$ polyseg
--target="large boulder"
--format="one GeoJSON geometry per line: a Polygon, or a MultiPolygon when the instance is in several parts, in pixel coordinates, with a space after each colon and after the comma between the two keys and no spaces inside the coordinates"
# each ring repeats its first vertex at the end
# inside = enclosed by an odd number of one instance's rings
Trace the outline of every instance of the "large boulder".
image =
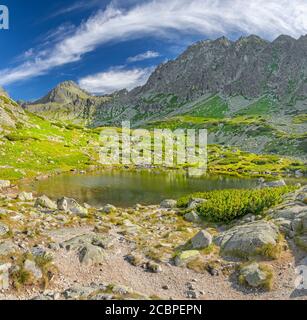
{"type": "Polygon", "coordinates": [[[46,196],[44,195],[36,199],[35,205],[36,207],[40,207],[45,209],[56,210],[57,208],[57,204],[46,196]]]}
{"type": "Polygon", "coordinates": [[[261,220],[254,222],[242,225],[236,226],[226,231],[221,233],[214,238],[214,242],[221,247],[221,253],[225,255],[235,256],[242,257],[246,257],[257,254],[259,250],[266,245],[271,245],[276,246],[279,235],[278,227],[272,223],[261,220]]]}
{"type": "Polygon", "coordinates": [[[207,248],[212,242],[212,238],[211,234],[207,231],[205,230],[203,230],[199,232],[191,239],[191,243],[192,249],[200,249],[207,248]]]}
{"type": "Polygon", "coordinates": [[[98,264],[103,262],[105,256],[104,249],[109,249],[113,244],[113,238],[106,238],[100,237],[92,232],[88,234],[81,235],[75,237],[60,244],[60,246],[65,248],[68,251],[72,250],[76,250],[79,258],[79,261],[83,264],[87,266],[98,264]]]}
{"type": "Polygon", "coordinates": [[[58,210],[59,210],[72,213],[81,217],[86,217],[88,214],[88,209],[85,208],[80,205],[75,199],[63,197],[57,201],[57,206],[58,210]]]}

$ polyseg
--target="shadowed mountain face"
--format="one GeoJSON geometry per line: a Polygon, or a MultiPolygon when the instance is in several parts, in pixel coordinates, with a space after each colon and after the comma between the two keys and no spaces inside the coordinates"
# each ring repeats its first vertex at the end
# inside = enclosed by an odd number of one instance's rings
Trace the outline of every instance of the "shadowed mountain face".
{"type": "Polygon", "coordinates": [[[64,82],[43,98],[34,103],[24,106],[30,111],[54,120],[66,120],[91,126],[118,125],[124,120],[130,120],[134,126],[155,125],[172,128],[185,125],[191,127],[205,126],[211,135],[209,141],[213,143],[230,144],[242,146],[249,150],[295,154],[301,155],[304,151],[306,143],[307,77],[307,35],[296,40],[288,36],[281,36],[272,42],[265,41],[257,36],[252,35],[233,42],[224,37],[211,41],[201,41],[191,46],[176,59],[158,66],[145,85],[129,92],[123,90],[106,97],[93,97],[72,82],[64,82]]]}

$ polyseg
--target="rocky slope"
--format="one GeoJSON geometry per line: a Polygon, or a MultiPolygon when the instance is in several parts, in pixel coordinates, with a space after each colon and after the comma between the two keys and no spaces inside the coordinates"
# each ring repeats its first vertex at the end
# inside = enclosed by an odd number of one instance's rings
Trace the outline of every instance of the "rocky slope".
{"type": "Polygon", "coordinates": [[[10,98],[7,92],[5,92],[0,86],[0,130],[3,131],[7,128],[15,128],[18,123],[25,122],[27,117],[26,116],[24,110],[14,101],[10,98]]]}
{"type": "Polygon", "coordinates": [[[165,200],[160,205],[146,206],[137,205],[133,208],[122,209],[109,205],[99,209],[85,205],[80,205],[72,199],[62,198],[55,202],[44,196],[37,198],[30,193],[7,192],[3,190],[0,199],[1,204],[0,227],[0,299],[41,299],[45,300],[74,299],[108,300],[117,299],[240,299],[306,299],[306,291],[299,287],[300,276],[295,272],[306,266],[306,226],[307,208],[306,203],[307,189],[305,187],[284,197],[283,203],[257,216],[249,214],[238,219],[227,225],[213,224],[199,218],[195,213],[195,206],[201,205],[198,199],[191,199],[189,206],[190,215],[177,208],[175,200],[165,200]]]}
{"type": "Polygon", "coordinates": [[[79,87],[73,81],[68,81],[60,84],[52,90],[44,97],[36,101],[32,104],[25,104],[23,105],[28,111],[42,115],[48,119],[72,122],[80,124],[88,124],[91,122],[97,106],[102,104],[108,100],[108,97],[94,97],[79,87]]]}
{"type": "Polygon", "coordinates": [[[296,40],[288,36],[280,36],[271,43],[253,35],[232,42],[224,37],[211,41],[201,41],[191,46],[176,59],[158,66],[145,85],[128,92],[124,90],[115,93],[109,97],[94,97],[89,95],[72,82],[65,82],[50,92],[47,96],[33,104],[25,105],[27,109],[51,119],[67,120],[95,127],[105,125],[119,125],[122,120],[131,120],[134,126],[142,126],[162,121],[166,127],[171,127],[173,121],[179,120],[180,125],[204,127],[209,129],[211,143],[230,144],[242,147],[249,151],[277,153],[302,157],[306,156],[307,68],[307,35],[296,40]],[[186,121],[186,116],[193,117],[186,121]],[[229,125],[229,119],[234,120],[229,125]]]}

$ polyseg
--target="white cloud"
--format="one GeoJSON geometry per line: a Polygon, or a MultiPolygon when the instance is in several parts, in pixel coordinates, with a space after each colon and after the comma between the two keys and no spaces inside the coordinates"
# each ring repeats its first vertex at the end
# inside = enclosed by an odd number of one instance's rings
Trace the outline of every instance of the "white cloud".
{"type": "Polygon", "coordinates": [[[125,69],[122,67],[117,67],[111,69],[107,71],[88,76],[79,80],[80,87],[91,93],[96,94],[108,94],[121,89],[126,89],[130,90],[138,86],[145,84],[153,70],[152,68],[141,68],[125,69]]]}
{"type": "Polygon", "coordinates": [[[49,49],[15,68],[0,70],[0,86],[46,73],[51,69],[69,63],[79,61],[83,55],[94,50],[99,46],[109,42],[116,42],[148,36],[172,38],[175,33],[201,34],[205,37],[214,37],[222,35],[230,35],[234,33],[247,34],[253,33],[271,39],[281,34],[287,34],[296,37],[307,33],[307,0],[249,0],[189,0],[148,0],[127,9],[121,9],[112,2],[105,11],[100,11],[78,27],[72,34],[66,35],[49,49]]]}
{"type": "Polygon", "coordinates": [[[156,58],[160,56],[161,55],[157,52],[153,51],[148,51],[137,55],[133,57],[129,57],[127,60],[128,63],[130,63],[142,61],[144,60],[156,58]]]}

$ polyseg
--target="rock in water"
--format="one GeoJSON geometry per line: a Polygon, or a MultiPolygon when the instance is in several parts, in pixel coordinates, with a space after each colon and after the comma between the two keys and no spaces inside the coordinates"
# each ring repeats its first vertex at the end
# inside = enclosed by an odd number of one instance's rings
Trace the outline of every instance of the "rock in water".
{"type": "Polygon", "coordinates": [[[282,179],[281,180],[266,182],[263,184],[263,187],[277,187],[286,186],[286,182],[282,179]]]}
{"type": "Polygon", "coordinates": [[[195,249],[200,249],[207,248],[212,242],[212,237],[210,233],[205,230],[202,230],[194,236],[191,240],[192,248],[195,249]]]}
{"type": "Polygon", "coordinates": [[[57,206],[58,210],[60,210],[72,213],[82,217],[86,217],[88,213],[88,210],[80,205],[77,201],[71,198],[69,198],[63,197],[57,201],[57,206]]]}
{"type": "Polygon", "coordinates": [[[56,210],[57,208],[57,204],[46,196],[44,195],[36,199],[35,206],[38,207],[39,207],[52,210],[56,210]]]}
{"type": "Polygon", "coordinates": [[[265,245],[271,244],[276,246],[279,235],[278,227],[272,223],[264,221],[257,221],[254,222],[234,227],[220,234],[214,238],[214,242],[221,247],[222,254],[226,255],[244,257],[253,255],[258,253],[258,250],[262,248],[265,245]]]}

